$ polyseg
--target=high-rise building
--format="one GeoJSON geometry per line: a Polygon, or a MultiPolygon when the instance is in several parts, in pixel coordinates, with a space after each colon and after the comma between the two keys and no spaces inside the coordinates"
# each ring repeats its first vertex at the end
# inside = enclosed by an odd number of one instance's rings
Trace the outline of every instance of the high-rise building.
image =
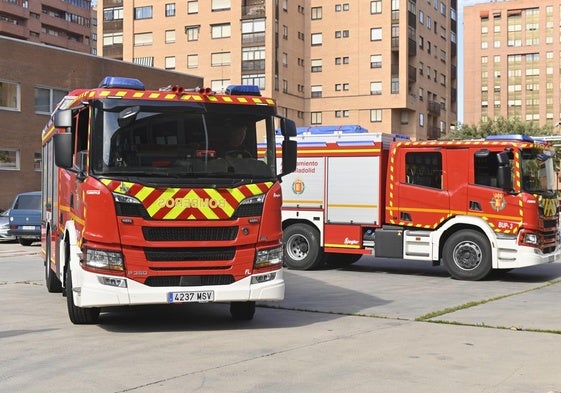
{"type": "Polygon", "coordinates": [[[0,35],[72,50],[90,54],[97,44],[92,38],[91,19],[91,0],[0,0],[0,35]]]}
{"type": "Polygon", "coordinates": [[[498,117],[517,118],[524,121],[535,122],[538,126],[558,124],[561,114],[560,89],[561,43],[560,38],[561,0],[517,0],[515,1],[491,2],[470,6],[464,8],[464,71],[465,78],[464,97],[464,123],[477,125],[481,121],[491,120],[498,117]]]}
{"type": "Polygon", "coordinates": [[[372,132],[401,133],[416,139],[436,139],[456,121],[456,54],[456,0],[348,0],[341,2],[309,0],[189,0],[180,2],[139,0],[132,2],[121,0],[99,0],[98,5],[98,55],[128,61],[147,66],[197,74],[203,76],[207,86],[218,92],[230,84],[256,84],[268,95],[276,99],[282,115],[295,119],[300,126],[358,124],[372,132]]]}

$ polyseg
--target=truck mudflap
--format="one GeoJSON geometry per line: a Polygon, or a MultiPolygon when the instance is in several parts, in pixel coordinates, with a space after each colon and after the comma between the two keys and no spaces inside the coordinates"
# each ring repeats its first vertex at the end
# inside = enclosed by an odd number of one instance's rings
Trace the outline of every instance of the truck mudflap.
{"type": "Polygon", "coordinates": [[[165,304],[175,303],[194,302],[204,303],[209,302],[279,301],[283,300],[285,290],[283,270],[252,275],[229,285],[188,287],[181,286],[171,287],[150,287],[124,277],[106,275],[80,270],[73,274],[75,298],[74,299],[75,305],[79,307],[102,307],[132,305],[165,304]],[[275,273],[274,278],[263,282],[256,278],[262,275],[266,275],[270,278],[271,273],[275,273]]]}

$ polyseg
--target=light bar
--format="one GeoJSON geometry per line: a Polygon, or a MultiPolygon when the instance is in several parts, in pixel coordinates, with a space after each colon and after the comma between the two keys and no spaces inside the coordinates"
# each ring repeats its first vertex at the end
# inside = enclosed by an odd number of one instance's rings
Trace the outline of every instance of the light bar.
{"type": "Polygon", "coordinates": [[[514,140],[514,141],[527,142],[534,143],[534,139],[531,137],[527,135],[517,134],[505,134],[503,135],[490,135],[486,137],[486,140],[493,141],[514,140]]]}
{"type": "Polygon", "coordinates": [[[259,87],[255,85],[230,85],[225,89],[225,93],[231,95],[242,95],[257,96],[261,96],[261,93],[259,87]]]}
{"type": "Polygon", "coordinates": [[[99,85],[99,88],[118,88],[136,90],[145,90],[145,86],[140,80],[132,78],[120,77],[114,77],[108,76],[103,79],[99,85]]]}

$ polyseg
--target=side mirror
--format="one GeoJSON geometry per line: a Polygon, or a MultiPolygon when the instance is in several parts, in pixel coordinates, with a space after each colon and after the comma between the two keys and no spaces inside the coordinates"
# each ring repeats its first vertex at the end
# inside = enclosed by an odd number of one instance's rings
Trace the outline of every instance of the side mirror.
{"type": "Polygon", "coordinates": [[[297,142],[289,139],[285,139],[282,143],[282,172],[280,175],[281,177],[291,173],[296,170],[297,162],[297,142]]]}
{"type": "Polygon", "coordinates": [[[68,109],[64,110],[57,110],[54,114],[53,118],[54,126],[57,128],[68,128],[72,126],[72,111],[68,109]]]}
{"type": "Polygon", "coordinates": [[[281,118],[281,131],[282,135],[286,138],[290,137],[294,137],[297,135],[297,131],[296,127],[295,122],[289,119],[285,118],[281,118]]]}
{"type": "Polygon", "coordinates": [[[513,186],[512,177],[512,172],[510,164],[509,156],[508,152],[502,152],[497,155],[498,166],[497,171],[497,185],[504,190],[508,192],[512,190],[513,186]]]}
{"type": "Polygon", "coordinates": [[[68,169],[73,168],[73,154],[72,133],[58,133],[53,135],[54,151],[55,161],[55,165],[61,168],[68,169]]]}

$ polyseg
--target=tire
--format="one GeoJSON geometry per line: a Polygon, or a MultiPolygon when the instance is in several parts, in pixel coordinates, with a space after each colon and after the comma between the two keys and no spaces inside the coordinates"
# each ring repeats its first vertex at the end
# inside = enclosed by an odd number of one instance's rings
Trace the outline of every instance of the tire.
{"type": "Polygon", "coordinates": [[[31,246],[33,242],[34,241],[30,239],[26,239],[18,238],[18,242],[23,246],[31,246]]]}
{"type": "Polygon", "coordinates": [[[47,289],[49,293],[62,293],[62,284],[61,282],[51,269],[50,266],[51,253],[50,246],[50,235],[47,233],[45,260],[45,280],[47,289]]]}
{"type": "Polygon", "coordinates": [[[347,267],[358,261],[362,256],[362,254],[354,254],[332,253],[326,253],[324,259],[325,263],[335,267],[347,267]]]}
{"type": "Polygon", "coordinates": [[[74,303],[72,289],[72,280],[70,268],[68,268],[66,272],[66,292],[67,306],[69,317],[72,323],[77,324],[96,324],[99,320],[100,308],[85,308],[77,307],[74,303]]]}
{"type": "Polygon", "coordinates": [[[316,229],[306,224],[297,223],[289,226],[283,231],[284,259],[284,263],[288,268],[296,270],[311,270],[318,267],[322,264],[324,255],[323,250],[320,246],[319,233],[316,229]]]}
{"type": "Polygon", "coordinates": [[[451,276],[455,279],[473,281],[480,280],[488,276],[492,269],[491,254],[491,248],[488,240],[483,234],[474,230],[462,230],[451,235],[444,245],[443,254],[444,263],[451,276]]]}
{"type": "Polygon", "coordinates": [[[249,301],[245,302],[230,302],[230,311],[231,315],[234,320],[252,320],[255,313],[256,305],[254,301],[249,301]]]}

